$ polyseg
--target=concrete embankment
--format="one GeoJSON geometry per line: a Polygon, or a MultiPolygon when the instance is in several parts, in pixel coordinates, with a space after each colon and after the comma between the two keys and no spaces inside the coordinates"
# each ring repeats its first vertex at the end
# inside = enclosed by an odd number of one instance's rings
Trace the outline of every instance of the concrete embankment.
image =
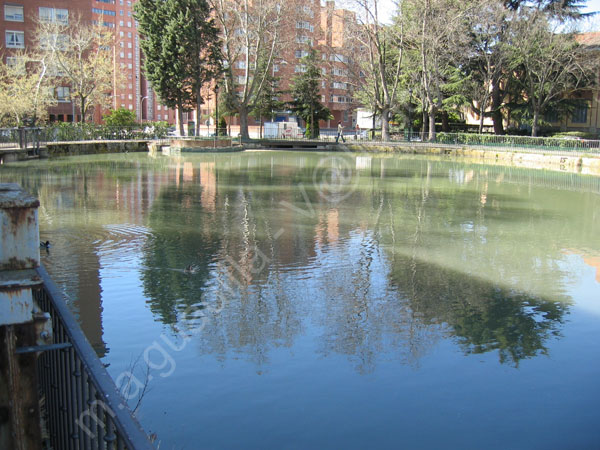
{"type": "Polygon", "coordinates": [[[41,157],[47,156],[49,157],[70,156],[115,153],[140,152],[144,152],[148,151],[148,141],[121,140],[123,141],[96,141],[74,142],[66,142],[46,143],[47,154],[41,153],[41,157]]]}
{"type": "MultiPolygon", "coordinates": [[[[220,138],[208,139],[171,139],[168,150],[164,149],[162,153],[195,153],[218,152],[229,152],[242,151],[245,149],[231,138],[219,137],[220,138]]],[[[157,144],[149,144],[149,151],[157,151],[157,144]]]]}
{"type": "Polygon", "coordinates": [[[551,151],[543,152],[539,151],[530,152],[525,149],[498,150],[487,148],[471,148],[460,146],[431,146],[427,144],[385,143],[348,143],[341,147],[345,150],[356,152],[399,153],[418,154],[445,157],[461,157],[473,162],[479,162],[483,164],[496,164],[527,168],[537,168],[596,175],[600,175],[600,155],[592,155],[580,154],[576,155],[560,154],[551,151]]]}

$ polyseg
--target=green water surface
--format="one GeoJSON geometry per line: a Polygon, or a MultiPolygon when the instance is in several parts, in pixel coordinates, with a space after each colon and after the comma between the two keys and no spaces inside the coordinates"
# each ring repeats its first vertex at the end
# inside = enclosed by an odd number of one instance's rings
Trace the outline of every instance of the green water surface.
{"type": "Polygon", "coordinates": [[[119,382],[132,381],[123,392],[135,407],[143,379],[149,386],[138,407],[138,418],[147,431],[157,434],[161,449],[206,448],[419,448],[502,449],[600,449],[600,179],[585,175],[470,164],[457,160],[391,155],[259,151],[152,158],[146,154],[106,155],[12,164],[0,167],[0,182],[17,181],[40,199],[40,238],[53,244],[41,257],[112,376],[119,382]]]}

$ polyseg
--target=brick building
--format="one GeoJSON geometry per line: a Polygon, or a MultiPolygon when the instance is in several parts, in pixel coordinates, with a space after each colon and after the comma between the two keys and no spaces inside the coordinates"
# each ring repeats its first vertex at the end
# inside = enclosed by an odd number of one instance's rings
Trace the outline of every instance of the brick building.
{"type": "MultiPolygon", "coordinates": [[[[1,47],[4,62],[9,62],[14,51],[33,47],[37,19],[67,23],[70,17],[80,16],[82,20],[100,24],[113,30],[115,35],[114,60],[114,71],[124,75],[124,84],[115,88],[111,106],[135,111],[139,121],[165,121],[176,124],[176,113],[158,102],[142,71],[142,59],[136,25],[133,15],[133,0],[4,0],[3,5],[3,16],[0,22],[4,38],[1,47]]],[[[295,27],[291,27],[282,39],[288,39],[290,44],[284,53],[278,56],[272,69],[274,75],[280,78],[280,89],[288,89],[291,79],[302,70],[300,60],[306,53],[307,44],[318,50],[322,58],[322,69],[324,76],[321,86],[322,102],[333,112],[334,118],[320,126],[334,128],[339,120],[348,128],[355,124],[354,107],[352,96],[352,51],[347,45],[347,25],[353,21],[353,13],[340,9],[336,9],[333,1],[310,0],[301,4],[295,27]]],[[[58,104],[49,110],[50,121],[80,121],[80,113],[69,99],[69,86],[56,86],[55,91],[58,104]]],[[[197,116],[195,111],[184,115],[184,123],[195,122],[199,120],[201,124],[213,124],[211,117],[215,111],[215,94],[207,91],[206,103],[197,116]]],[[[239,129],[239,122],[236,117],[226,118],[233,134],[239,129]]],[[[249,118],[249,126],[255,133],[260,121],[249,118]]],[[[279,111],[276,120],[289,120],[289,114],[284,111],[279,111]]],[[[94,115],[94,121],[100,121],[103,112],[96,108],[94,115]]]]}

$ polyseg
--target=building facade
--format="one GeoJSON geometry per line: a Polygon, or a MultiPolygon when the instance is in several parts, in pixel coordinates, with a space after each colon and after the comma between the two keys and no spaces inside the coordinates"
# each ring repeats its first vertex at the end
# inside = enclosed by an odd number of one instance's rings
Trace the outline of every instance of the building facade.
{"type": "MultiPolygon", "coordinates": [[[[123,108],[135,112],[138,121],[165,121],[175,126],[177,119],[176,111],[161,104],[142,73],[143,57],[133,9],[136,0],[17,0],[3,2],[3,15],[1,24],[3,39],[1,51],[4,62],[9,63],[15,52],[35,48],[36,21],[59,21],[64,24],[77,17],[82,21],[101,25],[111,30],[116,38],[113,51],[114,74],[121,74],[122,83],[115,83],[111,105],[112,109],[123,108]]],[[[288,40],[284,53],[278,55],[271,69],[274,75],[280,79],[279,90],[289,90],[291,80],[303,70],[301,59],[306,56],[308,47],[315,48],[321,56],[321,68],[323,75],[320,92],[322,103],[332,111],[333,119],[320,123],[322,128],[336,128],[338,120],[347,128],[354,127],[356,121],[352,91],[353,87],[352,51],[348,44],[348,23],[353,23],[353,13],[335,7],[334,1],[309,0],[298,4],[298,14],[295,26],[289,26],[282,38],[288,40]]],[[[50,108],[48,120],[68,122],[81,121],[81,116],[75,104],[70,99],[68,85],[60,86],[56,85],[55,90],[57,105],[50,108]]],[[[205,97],[206,103],[200,111],[183,114],[186,126],[198,122],[204,126],[214,126],[214,115],[218,96],[212,89],[208,89],[205,97]]],[[[226,118],[231,133],[239,132],[239,118],[233,116],[226,118]]],[[[279,121],[296,119],[287,111],[277,111],[275,119],[279,121]]],[[[253,135],[260,126],[261,119],[249,117],[249,125],[253,135]]],[[[97,107],[94,111],[94,121],[99,122],[106,112],[97,107]]],[[[243,70],[233,67],[234,72],[243,70]]]]}

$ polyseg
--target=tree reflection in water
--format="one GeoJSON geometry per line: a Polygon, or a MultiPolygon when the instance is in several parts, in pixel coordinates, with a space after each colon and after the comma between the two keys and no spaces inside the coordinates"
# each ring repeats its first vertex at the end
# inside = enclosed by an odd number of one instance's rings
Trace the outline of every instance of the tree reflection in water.
{"type": "Polygon", "coordinates": [[[322,199],[311,182],[318,156],[269,156],[238,155],[214,166],[187,167],[188,184],[165,186],[151,210],[149,224],[153,232],[144,250],[143,281],[150,308],[161,321],[177,329],[185,328],[191,333],[199,326],[207,305],[227,304],[204,319],[198,338],[198,351],[224,358],[231,354],[245,354],[260,367],[267,363],[270,351],[277,346],[290,346],[309,328],[319,336],[318,352],[326,356],[332,353],[347,355],[361,373],[372,371],[381,358],[394,357],[414,365],[442,337],[453,336],[466,354],[498,351],[500,362],[517,366],[520,360],[547,353],[547,341],[558,334],[569,304],[562,292],[555,262],[560,259],[560,249],[552,245],[552,233],[535,235],[521,246],[507,246],[502,233],[521,227],[545,226],[556,219],[539,210],[524,207],[519,186],[498,193],[493,187],[503,180],[485,171],[464,171],[464,166],[423,161],[374,160],[360,175],[356,190],[340,204],[322,199]],[[192,263],[199,269],[191,275],[180,270],[192,263]],[[298,208],[282,208],[282,201],[293,204],[298,208]],[[306,214],[305,201],[309,200],[312,214],[306,214]],[[492,281],[499,274],[510,282],[492,281]],[[555,292],[550,299],[539,292],[555,292]],[[481,276],[492,268],[497,274],[481,276]]]}

